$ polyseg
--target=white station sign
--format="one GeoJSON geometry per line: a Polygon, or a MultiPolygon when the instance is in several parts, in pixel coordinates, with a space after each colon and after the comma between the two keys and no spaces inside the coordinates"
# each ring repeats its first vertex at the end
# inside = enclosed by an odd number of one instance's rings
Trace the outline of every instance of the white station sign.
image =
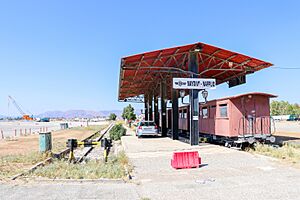
{"type": "Polygon", "coordinates": [[[200,89],[198,90],[205,89],[216,89],[216,79],[196,78],[173,78],[173,88],[176,89],[200,89]]]}

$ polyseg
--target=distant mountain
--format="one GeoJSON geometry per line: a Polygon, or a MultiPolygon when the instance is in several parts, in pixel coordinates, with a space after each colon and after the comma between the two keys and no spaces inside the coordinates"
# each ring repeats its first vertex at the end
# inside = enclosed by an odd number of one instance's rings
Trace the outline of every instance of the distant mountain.
{"type": "Polygon", "coordinates": [[[36,116],[41,118],[45,117],[56,118],[77,118],[75,117],[82,118],[88,118],[99,117],[104,117],[109,116],[110,113],[114,113],[118,116],[121,116],[122,112],[121,110],[102,111],[98,111],[80,110],[70,110],[66,111],[47,111],[36,116]]]}

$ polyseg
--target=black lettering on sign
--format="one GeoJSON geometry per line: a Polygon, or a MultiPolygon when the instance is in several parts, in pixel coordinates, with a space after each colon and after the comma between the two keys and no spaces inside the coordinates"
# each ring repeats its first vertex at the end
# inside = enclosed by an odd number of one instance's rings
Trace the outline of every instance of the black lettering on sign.
{"type": "Polygon", "coordinates": [[[187,81],[187,85],[190,86],[194,86],[199,87],[197,86],[201,85],[201,81],[187,81]]]}
{"type": "Polygon", "coordinates": [[[214,87],[215,86],[215,82],[213,81],[203,81],[203,85],[206,87],[211,86],[209,87],[214,87]]]}
{"type": "Polygon", "coordinates": [[[187,86],[192,87],[197,87],[201,86],[208,87],[215,87],[215,82],[213,81],[202,81],[204,82],[200,81],[187,81],[186,84],[187,86]]]}

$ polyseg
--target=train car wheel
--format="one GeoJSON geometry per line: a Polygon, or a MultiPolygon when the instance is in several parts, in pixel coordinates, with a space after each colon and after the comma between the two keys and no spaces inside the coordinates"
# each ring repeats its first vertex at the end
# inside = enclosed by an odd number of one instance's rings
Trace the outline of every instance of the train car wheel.
{"type": "Polygon", "coordinates": [[[232,146],[232,142],[228,141],[225,142],[225,147],[231,148],[232,146]]]}

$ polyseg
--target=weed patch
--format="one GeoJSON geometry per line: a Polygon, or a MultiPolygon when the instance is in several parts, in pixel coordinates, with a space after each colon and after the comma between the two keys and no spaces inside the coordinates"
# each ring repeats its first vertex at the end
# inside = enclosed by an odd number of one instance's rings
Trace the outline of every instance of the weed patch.
{"type": "Polygon", "coordinates": [[[51,153],[46,153],[42,154],[38,152],[31,152],[31,153],[23,155],[22,154],[18,155],[8,155],[0,157],[0,179],[10,178],[12,176],[25,171],[25,170],[29,168],[33,165],[44,160],[49,157],[51,157],[51,153]]]}
{"type": "Polygon", "coordinates": [[[39,167],[33,172],[28,175],[34,177],[45,177],[53,179],[57,178],[62,179],[92,179],[107,178],[111,179],[122,178],[126,176],[126,166],[128,170],[129,161],[127,157],[124,152],[120,152],[117,156],[113,156],[109,157],[107,163],[101,160],[91,160],[84,163],[77,164],[69,163],[63,160],[55,160],[50,164],[43,167],[39,167]]]}
{"type": "Polygon", "coordinates": [[[281,147],[274,147],[267,145],[259,144],[254,148],[256,149],[249,150],[250,152],[257,153],[268,156],[274,157],[280,159],[284,159],[292,162],[293,163],[299,163],[300,161],[300,150],[299,145],[286,144],[281,147]]]}

